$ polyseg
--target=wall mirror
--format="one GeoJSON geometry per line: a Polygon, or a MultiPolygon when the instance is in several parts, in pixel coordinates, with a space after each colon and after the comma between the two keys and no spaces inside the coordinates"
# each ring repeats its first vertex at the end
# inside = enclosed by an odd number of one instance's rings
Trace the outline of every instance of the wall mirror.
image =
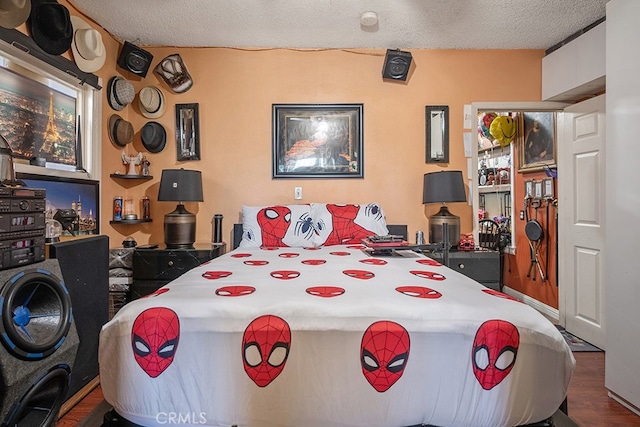
{"type": "Polygon", "coordinates": [[[426,163],[449,163],[449,125],[448,121],[449,111],[449,106],[426,106],[426,163]]]}
{"type": "Polygon", "coordinates": [[[177,157],[178,161],[195,160],[200,160],[199,126],[198,107],[197,103],[191,104],[176,104],[176,129],[177,151],[177,157]]]}

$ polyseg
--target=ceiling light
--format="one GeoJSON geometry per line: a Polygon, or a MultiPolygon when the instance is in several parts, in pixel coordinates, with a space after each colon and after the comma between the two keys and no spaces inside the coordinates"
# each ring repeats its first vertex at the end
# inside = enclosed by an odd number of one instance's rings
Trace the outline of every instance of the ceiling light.
{"type": "Polygon", "coordinates": [[[369,12],[365,12],[361,15],[360,22],[362,26],[368,27],[376,25],[378,22],[378,18],[377,13],[372,11],[367,11],[369,12]]]}

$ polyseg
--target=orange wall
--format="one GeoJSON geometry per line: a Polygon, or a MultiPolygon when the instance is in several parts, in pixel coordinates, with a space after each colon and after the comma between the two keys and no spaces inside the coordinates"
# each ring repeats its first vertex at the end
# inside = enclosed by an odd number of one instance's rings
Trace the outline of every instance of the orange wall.
{"type": "MultiPolygon", "coordinates": [[[[407,223],[410,236],[417,230],[429,230],[426,217],[437,211],[438,206],[423,206],[421,202],[422,174],[442,167],[425,164],[425,105],[450,105],[450,164],[444,167],[466,171],[467,164],[462,144],[463,106],[473,101],[511,101],[539,99],[542,51],[412,50],[415,66],[406,84],[384,82],[381,77],[384,50],[356,50],[302,51],[277,49],[257,51],[222,48],[199,48],[187,49],[158,48],[149,50],[154,54],[153,66],[166,55],[180,52],[194,80],[193,88],[184,94],[173,94],[151,72],[143,81],[118,68],[110,70],[112,74],[120,74],[132,81],[137,90],[146,85],[159,85],[165,93],[168,104],[167,113],[158,120],[168,131],[167,147],[159,154],[148,154],[154,180],[129,188],[129,193],[137,199],[146,193],[152,200],[153,223],[144,225],[110,225],[104,221],[102,232],[111,236],[114,245],[130,234],[140,243],[162,243],[162,215],[174,209],[175,203],[155,202],[161,169],[181,167],[203,171],[205,202],[186,206],[189,210],[197,211],[197,242],[208,242],[211,235],[211,218],[214,213],[224,214],[223,234],[229,242],[232,224],[239,221],[240,206],[274,203],[294,203],[293,186],[303,186],[303,202],[379,202],[385,210],[388,223],[407,223]],[[364,179],[271,179],[271,108],[273,103],[364,103],[364,179]],[[201,161],[176,162],[174,103],[199,103],[201,161]]],[[[125,170],[120,159],[120,151],[109,142],[105,129],[103,133],[103,219],[111,218],[111,197],[123,193],[122,186],[108,177],[109,173],[125,170]]],[[[471,208],[465,203],[451,205],[451,210],[462,217],[462,231],[471,231],[471,208]]],[[[121,113],[139,130],[146,121],[134,104],[121,113]]],[[[128,154],[144,150],[137,134],[134,143],[126,148],[128,154]]],[[[113,112],[105,101],[103,116],[104,124],[113,112]]]]}

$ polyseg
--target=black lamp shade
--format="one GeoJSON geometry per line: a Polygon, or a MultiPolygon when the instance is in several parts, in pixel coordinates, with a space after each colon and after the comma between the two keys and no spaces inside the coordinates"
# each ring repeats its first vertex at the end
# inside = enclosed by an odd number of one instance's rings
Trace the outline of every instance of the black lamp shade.
{"type": "Polygon", "coordinates": [[[466,202],[465,188],[462,171],[437,171],[439,172],[428,173],[424,175],[423,190],[423,204],[431,203],[466,202]]]}
{"type": "Polygon", "coordinates": [[[163,170],[161,178],[158,196],[158,201],[198,202],[203,202],[203,194],[201,172],[199,171],[180,169],[163,170]]]}

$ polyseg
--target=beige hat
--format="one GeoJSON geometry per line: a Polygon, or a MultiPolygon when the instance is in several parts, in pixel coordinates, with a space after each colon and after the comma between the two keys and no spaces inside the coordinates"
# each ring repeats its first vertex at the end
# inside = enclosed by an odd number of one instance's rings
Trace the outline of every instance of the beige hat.
{"type": "Polygon", "coordinates": [[[108,120],[108,131],[110,139],[114,144],[120,147],[124,147],[133,141],[134,133],[133,127],[131,123],[125,120],[117,114],[112,114],[108,120]]]}
{"type": "Polygon", "coordinates": [[[148,86],[142,88],[138,94],[139,106],[142,115],[150,119],[162,117],[166,110],[166,105],[163,93],[160,89],[154,86],[148,86]]]}
{"type": "Polygon", "coordinates": [[[101,34],[82,19],[76,16],[71,16],[71,21],[74,33],[73,40],[71,45],[74,59],[79,69],[85,72],[91,73],[99,70],[104,65],[106,57],[106,50],[102,40],[101,34]]]}
{"type": "Polygon", "coordinates": [[[11,29],[15,28],[26,22],[30,14],[31,8],[31,0],[0,0],[0,26],[11,29]]]}

